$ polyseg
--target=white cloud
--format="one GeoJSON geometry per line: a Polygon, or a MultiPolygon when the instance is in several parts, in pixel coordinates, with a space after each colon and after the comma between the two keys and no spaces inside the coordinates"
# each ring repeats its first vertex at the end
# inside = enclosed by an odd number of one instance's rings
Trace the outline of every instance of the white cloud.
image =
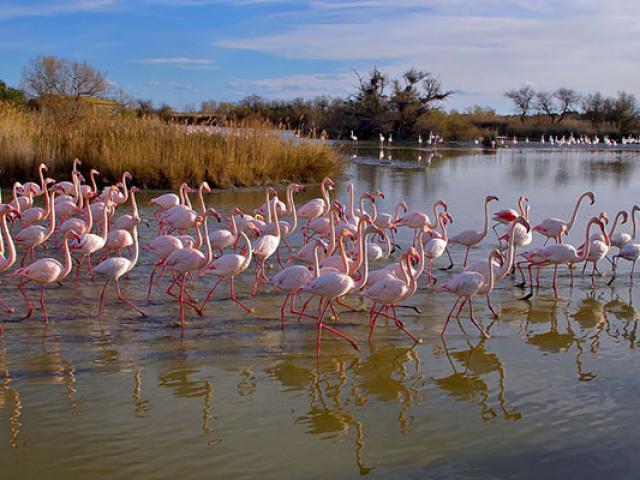
{"type": "Polygon", "coordinates": [[[54,1],[22,2],[5,4],[0,7],[0,20],[5,19],[21,17],[42,16],[46,16],[98,11],[104,10],[114,6],[119,3],[118,0],[72,0],[54,1]]]}
{"type": "Polygon", "coordinates": [[[149,64],[158,64],[179,65],[183,66],[188,65],[212,65],[212,60],[208,59],[200,58],[196,58],[181,56],[176,57],[163,57],[149,58],[137,60],[136,59],[135,63],[149,64]]]}
{"type": "MultiPolygon", "coordinates": [[[[621,89],[633,91],[637,88],[637,68],[633,59],[640,49],[640,3],[629,0],[568,0],[529,2],[518,0],[446,0],[396,2],[389,0],[357,0],[349,2],[327,0],[311,2],[316,11],[347,11],[340,20],[326,21],[312,18],[312,23],[288,22],[292,26],[274,34],[249,37],[227,38],[213,43],[219,47],[257,51],[285,58],[336,62],[340,64],[376,64],[391,75],[413,65],[439,74],[447,88],[468,92],[453,99],[451,105],[459,108],[472,103],[507,105],[502,93],[506,90],[530,82],[540,88],[555,88],[565,85],[585,91],[598,89],[610,95],[621,89]],[[359,10],[363,10],[357,15],[349,14],[359,10]]],[[[269,87],[275,92],[280,85],[293,84],[297,76],[252,81],[252,85],[269,87]]],[[[341,73],[332,85],[334,90],[353,85],[353,79],[341,73]]],[[[310,85],[310,95],[318,91],[317,82],[310,85]]],[[[309,78],[322,78],[326,73],[321,71],[309,78]]],[[[296,94],[304,96],[304,83],[296,94]]]]}

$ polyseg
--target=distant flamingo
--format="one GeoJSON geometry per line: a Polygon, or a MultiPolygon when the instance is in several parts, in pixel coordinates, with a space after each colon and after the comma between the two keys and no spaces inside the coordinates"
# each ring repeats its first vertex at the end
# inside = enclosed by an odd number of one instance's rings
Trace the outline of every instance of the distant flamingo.
{"type": "Polygon", "coordinates": [[[93,268],[93,274],[103,275],[107,278],[100,295],[100,302],[98,314],[98,318],[101,318],[104,304],[104,297],[107,286],[113,280],[119,300],[138,312],[144,317],[148,317],[143,311],[129,300],[124,297],[120,288],[119,279],[134,268],[137,263],[139,251],[137,226],[133,226],[133,251],[132,258],[128,259],[124,257],[112,257],[105,260],[100,263],[93,268]]]}
{"type": "Polygon", "coordinates": [[[27,266],[16,270],[13,275],[25,278],[19,283],[18,288],[26,303],[28,308],[28,312],[24,318],[28,318],[32,315],[34,310],[33,306],[24,292],[24,286],[32,281],[40,285],[40,303],[43,320],[48,322],[48,315],[44,299],[44,287],[49,284],[62,282],[68,276],[72,269],[72,261],[69,246],[69,239],[73,237],[78,237],[75,232],[69,231],[64,237],[63,250],[65,261],[64,265],[54,258],[43,258],[39,259],[27,266]]]}
{"type": "Polygon", "coordinates": [[[488,230],[488,204],[493,201],[498,201],[498,197],[491,195],[485,198],[484,207],[484,223],[483,230],[479,231],[471,230],[466,230],[448,239],[450,244],[459,244],[465,246],[466,248],[465,256],[463,266],[466,268],[470,248],[478,244],[486,237],[488,230]]]}
{"type": "Polygon", "coordinates": [[[538,225],[533,228],[533,230],[540,233],[547,238],[545,245],[550,239],[554,239],[558,243],[562,243],[562,236],[568,234],[573,227],[577,218],[578,212],[581,204],[584,199],[588,198],[592,206],[595,202],[595,196],[593,192],[584,192],[578,199],[575,205],[571,218],[568,222],[557,218],[549,218],[545,219],[538,225]]]}

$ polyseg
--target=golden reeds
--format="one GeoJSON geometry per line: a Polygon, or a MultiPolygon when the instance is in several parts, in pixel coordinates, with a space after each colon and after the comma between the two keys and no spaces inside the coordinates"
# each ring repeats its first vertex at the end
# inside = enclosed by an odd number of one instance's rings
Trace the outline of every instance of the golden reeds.
{"type": "Polygon", "coordinates": [[[172,188],[185,181],[195,184],[206,179],[213,187],[250,186],[292,181],[305,182],[319,181],[323,176],[340,174],[343,161],[338,151],[326,144],[284,140],[269,124],[255,121],[229,125],[214,132],[188,131],[187,127],[167,124],[158,118],[134,118],[130,116],[118,116],[91,115],[70,125],[56,122],[50,117],[36,112],[24,111],[0,102],[0,154],[1,182],[6,185],[17,179],[34,178],[38,163],[43,162],[49,166],[49,177],[64,176],[68,174],[73,158],[81,159],[85,168],[97,168],[106,180],[114,181],[124,170],[131,171],[137,185],[148,188],[172,188]]]}

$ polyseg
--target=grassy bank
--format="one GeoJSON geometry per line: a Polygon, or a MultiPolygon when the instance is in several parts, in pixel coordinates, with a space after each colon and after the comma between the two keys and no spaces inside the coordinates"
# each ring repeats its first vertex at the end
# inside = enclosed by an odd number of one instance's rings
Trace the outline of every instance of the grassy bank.
{"type": "Polygon", "coordinates": [[[226,133],[187,133],[183,127],[166,124],[157,118],[141,119],[129,117],[90,116],[71,125],[57,123],[43,114],[21,110],[0,102],[0,154],[1,182],[6,185],[17,179],[35,178],[38,163],[45,162],[49,167],[49,176],[60,179],[68,176],[73,158],[81,158],[84,169],[97,168],[106,180],[113,181],[125,170],[131,171],[137,185],[149,188],[172,188],[185,181],[195,184],[206,179],[213,187],[250,186],[290,181],[316,182],[326,175],[338,175],[342,168],[342,157],[329,145],[285,141],[273,132],[269,124],[252,122],[230,125],[226,133]]]}

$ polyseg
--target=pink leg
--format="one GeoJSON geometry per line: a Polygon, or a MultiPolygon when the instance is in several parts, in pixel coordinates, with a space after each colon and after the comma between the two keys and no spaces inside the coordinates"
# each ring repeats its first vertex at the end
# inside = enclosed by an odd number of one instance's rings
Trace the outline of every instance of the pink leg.
{"type": "Polygon", "coordinates": [[[186,279],[186,275],[183,275],[182,279],[180,283],[179,301],[180,321],[179,319],[180,326],[184,326],[184,290],[186,279]]]}
{"type": "Polygon", "coordinates": [[[402,322],[398,319],[397,315],[397,311],[395,305],[391,305],[392,313],[393,311],[394,322],[397,327],[398,328],[407,335],[416,343],[420,343],[421,341],[407,330],[402,322]]]}
{"type": "MultiPolygon", "coordinates": [[[[305,312],[309,303],[315,298],[315,295],[311,295],[308,299],[303,305],[303,309],[299,312],[292,311],[292,313],[299,315],[297,319],[298,323],[301,321],[301,317],[306,316],[304,317],[311,318],[317,320],[317,316],[309,315],[311,314],[306,314],[305,312]]],[[[292,305],[292,309],[293,309],[293,303],[292,305]]]]}
{"type": "Polygon", "coordinates": [[[558,297],[557,292],[556,286],[557,274],[557,265],[555,265],[554,268],[554,270],[552,282],[552,287],[554,294],[554,295],[556,298],[558,297]]]}
{"type": "Polygon", "coordinates": [[[102,315],[103,311],[104,303],[104,298],[107,287],[109,283],[108,279],[101,290],[99,308],[98,315],[98,319],[100,319],[102,315]]]}
{"type": "Polygon", "coordinates": [[[28,309],[27,315],[23,317],[23,319],[30,318],[33,313],[34,309],[33,306],[26,295],[23,288],[28,283],[30,283],[30,279],[22,282],[18,285],[18,289],[22,295],[27,305],[28,309]]]}
{"type": "Polygon", "coordinates": [[[155,263],[153,266],[149,279],[149,284],[147,297],[147,301],[151,301],[151,296],[153,284],[154,277],[157,270],[160,267],[161,263],[155,263]]]}
{"type": "Polygon", "coordinates": [[[44,322],[48,322],[48,314],[44,300],[44,285],[41,286],[40,298],[40,302],[41,310],[44,322]]]}
{"type": "Polygon", "coordinates": [[[499,317],[492,304],[490,293],[486,295],[487,303],[488,307],[495,319],[496,318],[497,319],[499,317]]]}
{"type": "Polygon", "coordinates": [[[235,294],[235,290],[234,283],[235,277],[231,276],[233,277],[230,277],[230,299],[235,303],[240,306],[246,311],[249,313],[253,313],[253,308],[251,308],[246,305],[237,298],[235,294]]]}
{"type": "Polygon", "coordinates": [[[210,300],[214,293],[217,288],[224,279],[225,278],[221,277],[219,279],[210,290],[208,293],[199,310],[203,314],[206,307],[206,306],[210,300]]]}
{"type": "Polygon", "coordinates": [[[12,313],[15,311],[13,307],[9,306],[1,297],[0,300],[0,304],[7,312],[8,313],[12,313]]]}
{"type": "Polygon", "coordinates": [[[121,291],[118,278],[117,280],[116,278],[115,282],[118,298],[120,301],[126,304],[139,313],[144,317],[147,317],[147,314],[134,304],[130,301],[124,297],[121,291]]]}
{"type": "Polygon", "coordinates": [[[467,265],[468,256],[470,248],[471,247],[467,247],[466,250],[464,261],[463,267],[464,266],[466,269],[467,265]]]}
{"type": "Polygon", "coordinates": [[[469,309],[470,315],[470,319],[473,324],[478,330],[485,338],[489,338],[489,334],[485,332],[482,328],[476,321],[473,314],[472,300],[471,297],[468,297],[469,309]]]}
{"type": "Polygon", "coordinates": [[[260,268],[262,261],[258,259],[258,262],[256,266],[255,275],[254,285],[252,291],[252,296],[255,296],[257,293],[260,275],[260,268]]]}
{"type": "Polygon", "coordinates": [[[288,304],[292,294],[288,293],[286,296],[284,301],[281,307],[281,329],[284,330],[285,324],[285,313],[287,305],[288,304]]]}
{"type": "Polygon", "coordinates": [[[458,297],[454,303],[453,306],[448,315],[442,330],[441,332],[441,336],[444,336],[445,333],[452,316],[454,311],[456,308],[459,302],[461,301],[462,297],[458,297]]]}

